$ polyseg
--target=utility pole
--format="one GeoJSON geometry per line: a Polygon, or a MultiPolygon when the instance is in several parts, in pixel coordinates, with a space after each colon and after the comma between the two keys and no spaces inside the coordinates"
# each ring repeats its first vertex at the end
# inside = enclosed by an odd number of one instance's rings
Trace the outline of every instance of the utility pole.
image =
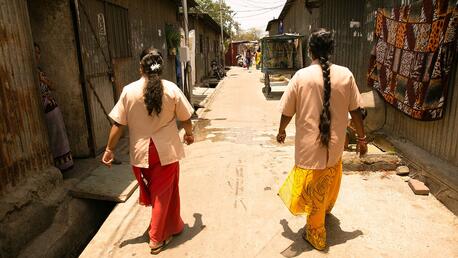
{"type": "MultiPolygon", "coordinates": [[[[192,103],[193,87],[192,83],[189,79],[189,70],[194,68],[190,67],[190,62],[186,61],[185,60],[185,64],[183,77],[186,90],[189,101],[192,103]]],[[[188,15],[187,0],[182,0],[183,11],[184,19],[185,42],[185,45],[188,50],[187,51],[186,56],[190,55],[189,54],[189,34],[188,19],[188,15]]]]}
{"type": "Polygon", "coordinates": [[[188,15],[187,0],[182,0],[183,10],[184,18],[184,22],[185,40],[185,45],[188,46],[189,46],[189,36],[188,19],[188,15]]]}
{"type": "Polygon", "coordinates": [[[220,0],[220,17],[221,35],[221,59],[222,63],[221,64],[224,68],[224,55],[225,51],[224,42],[224,33],[223,20],[223,16],[222,11],[223,13],[222,6],[223,0],[220,0]]]}

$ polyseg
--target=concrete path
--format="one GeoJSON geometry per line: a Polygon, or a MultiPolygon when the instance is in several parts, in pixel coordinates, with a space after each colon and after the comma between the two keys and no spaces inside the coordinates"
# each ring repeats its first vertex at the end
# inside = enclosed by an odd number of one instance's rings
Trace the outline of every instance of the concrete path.
{"type": "MultiPolygon", "coordinates": [[[[458,219],[432,196],[415,196],[404,180],[394,174],[377,172],[359,173],[346,172],[343,178],[340,195],[332,214],[327,217],[328,239],[329,248],[323,253],[315,250],[300,238],[305,218],[292,216],[277,196],[278,189],[293,165],[293,140],[294,126],[290,126],[287,131],[289,136],[285,145],[276,145],[275,138],[279,117],[277,109],[279,94],[274,91],[283,89],[274,87],[273,100],[267,100],[261,92],[260,72],[235,68],[229,72],[228,77],[217,90],[210,104],[203,113],[204,118],[197,124],[197,142],[193,145],[186,147],[187,157],[181,164],[180,190],[182,199],[182,216],[186,224],[185,232],[173,241],[158,257],[414,257],[458,257],[458,219]]],[[[149,257],[147,229],[151,210],[136,204],[139,193],[135,193],[126,203],[118,205],[80,257],[149,257]]]]}

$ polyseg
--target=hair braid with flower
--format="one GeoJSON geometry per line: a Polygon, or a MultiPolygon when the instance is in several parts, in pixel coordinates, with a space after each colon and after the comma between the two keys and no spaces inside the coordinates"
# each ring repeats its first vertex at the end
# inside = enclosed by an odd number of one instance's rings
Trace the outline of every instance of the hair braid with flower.
{"type": "Polygon", "coordinates": [[[163,61],[162,54],[156,49],[151,47],[146,49],[141,53],[140,58],[140,62],[142,70],[143,75],[146,76],[148,81],[146,86],[144,89],[144,102],[149,115],[152,115],[153,111],[157,115],[161,114],[162,109],[163,87],[162,82],[160,76],[162,74],[163,66],[163,61]]]}

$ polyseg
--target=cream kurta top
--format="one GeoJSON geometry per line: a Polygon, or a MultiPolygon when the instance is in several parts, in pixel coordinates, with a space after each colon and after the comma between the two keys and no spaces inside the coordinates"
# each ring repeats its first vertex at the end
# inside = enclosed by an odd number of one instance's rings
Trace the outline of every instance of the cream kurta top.
{"type": "Polygon", "coordinates": [[[159,154],[160,162],[162,166],[176,162],[184,157],[184,147],[179,137],[176,119],[183,121],[188,120],[194,112],[193,108],[179,88],[173,83],[166,80],[162,80],[164,92],[162,103],[162,110],[158,117],[154,112],[149,116],[144,102],[143,91],[146,84],[146,80],[143,76],[142,78],[124,87],[119,99],[115,106],[109,115],[114,121],[122,125],[127,125],[129,129],[130,145],[130,157],[131,165],[143,168],[148,168],[149,147],[150,139],[153,141],[159,154]]]}
{"type": "Polygon", "coordinates": [[[322,71],[320,65],[316,64],[312,65],[297,72],[290,81],[287,88],[280,101],[280,108],[283,115],[291,117],[295,115],[296,132],[295,141],[295,164],[299,167],[306,169],[323,169],[334,166],[341,158],[344,148],[346,129],[348,122],[348,112],[355,110],[362,106],[362,100],[359,91],[352,73],[348,68],[336,65],[331,65],[330,70],[331,92],[330,105],[331,119],[330,138],[329,147],[327,148],[321,144],[319,126],[320,117],[323,107],[323,102],[324,92],[322,71]]]}

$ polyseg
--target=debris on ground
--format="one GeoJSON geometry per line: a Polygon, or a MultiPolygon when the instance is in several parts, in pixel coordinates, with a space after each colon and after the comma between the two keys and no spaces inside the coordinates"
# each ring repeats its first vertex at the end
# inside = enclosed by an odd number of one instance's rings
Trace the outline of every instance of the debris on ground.
{"type": "Polygon", "coordinates": [[[413,192],[418,195],[428,195],[430,191],[430,189],[422,182],[418,180],[414,179],[410,179],[409,181],[409,185],[413,192]]]}
{"type": "Polygon", "coordinates": [[[409,167],[405,166],[399,166],[398,168],[397,166],[396,173],[397,175],[401,176],[405,176],[409,175],[410,171],[409,167]]]}

